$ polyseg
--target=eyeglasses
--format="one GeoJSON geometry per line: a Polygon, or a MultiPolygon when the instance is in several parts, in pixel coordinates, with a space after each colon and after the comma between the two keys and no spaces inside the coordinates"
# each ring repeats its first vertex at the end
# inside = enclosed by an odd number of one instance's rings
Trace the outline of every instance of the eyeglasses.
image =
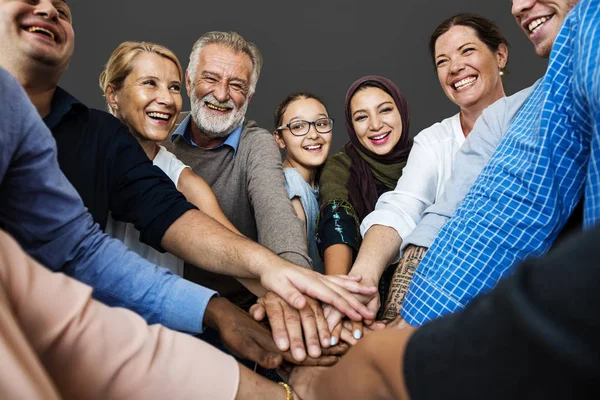
{"type": "Polygon", "coordinates": [[[311,125],[314,125],[316,131],[322,134],[331,132],[333,128],[334,120],[330,118],[321,118],[312,122],[303,120],[297,120],[281,126],[277,128],[278,131],[283,129],[287,127],[294,136],[301,136],[306,135],[309,131],[311,125]]]}

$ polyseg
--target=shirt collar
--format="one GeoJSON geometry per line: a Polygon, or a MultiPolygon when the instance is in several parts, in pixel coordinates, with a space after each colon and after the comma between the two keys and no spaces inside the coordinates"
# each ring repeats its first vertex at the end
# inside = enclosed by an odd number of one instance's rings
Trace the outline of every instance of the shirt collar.
{"type": "MultiPolygon", "coordinates": [[[[183,140],[191,146],[198,147],[196,143],[191,139],[191,114],[188,114],[173,133],[171,136],[171,143],[177,138],[175,137],[181,136],[183,140]]],[[[236,154],[237,150],[241,136],[241,133],[243,129],[243,123],[235,128],[227,137],[224,142],[214,147],[206,150],[214,150],[226,145],[230,147],[234,150],[234,157],[236,154]]]]}
{"type": "Polygon", "coordinates": [[[60,87],[57,87],[52,98],[50,113],[44,117],[44,121],[50,130],[54,129],[67,114],[74,108],[87,109],[85,105],[66,91],[60,87]]]}

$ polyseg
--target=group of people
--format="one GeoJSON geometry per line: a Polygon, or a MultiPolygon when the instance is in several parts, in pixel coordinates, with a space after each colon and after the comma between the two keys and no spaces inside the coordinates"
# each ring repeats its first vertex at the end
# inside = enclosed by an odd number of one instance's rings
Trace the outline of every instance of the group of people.
{"type": "Polygon", "coordinates": [[[345,127],[335,124],[319,94],[297,91],[276,105],[272,129],[264,129],[245,117],[248,105],[256,90],[263,62],[259,48],[235,32],[207,32],[193,46],[186,71],[172,51],[154,42],[123,42],[112,52],[98,81],[109,112],[90,109],[58,85],[75,49],[70,7],[65,0],[0,0],[0,182],[0,348],[5,356],[0,377],[0,398],[206,398],[213,399],[522,398],[575,397],[600,392],[597,381],[600,365],[598,271],[594,264],[600,230],[593,228],[600,217],[600,0],[511,0],[512,13],[540,57],[549,58],[547,73],[530,87],[506,98],[503,86],[509,55],[508,42],[491,19],[472,14],[457,14],[442,22],[430,36],[429,50],[440,87],[459,112],[411,137],[409,105],[397,84],[382,76],[364,76],[349,86],[344,103],[345,127]],[[329,155],[333,132],[346,130],[349,140],[337,154],[329,155]],[[190,98],[191,112],[180,122],[183,85],[190,98]],[[543,259],[558,238],[581,230],[588,230],[561,244],[543,259]]]}

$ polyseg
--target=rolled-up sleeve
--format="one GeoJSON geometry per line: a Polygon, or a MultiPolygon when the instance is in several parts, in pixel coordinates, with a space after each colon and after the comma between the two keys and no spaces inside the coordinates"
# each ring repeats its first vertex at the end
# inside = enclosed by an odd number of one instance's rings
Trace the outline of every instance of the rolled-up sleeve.
{"type": "Polygon", "coordinates": [[[110,164],[115,170],[111,171],[110,208],[113,217],[118,220],[132,223],[140,233],[140,240],[145,243],[160,251],[164,251],[160,243],[166,231],[184,212],[197,208],[186,201],[185,197],[178,191],[172,181],[158,167],[154,167],[134,137],[122,126],[122,131],[115,135],[114,154],[110,164]]]}
{"type": "Polygon", "coordinates": [[[361,223],[360,230],[363,237],[371,226],[376,225],[388,226],[396,230],[399,236],[404,239],[410,234],[420,221],[423,211],[435,201],[438,182],[438,164],[436,155],[424,144],[420,142],[417,134],[406,165],[394,190],[382,194],[378,200],[374,211],[369,214],[361,223]]]}
{"type": "Polygon", "coordinates": [[[13,78],[13,84],[8,86],[6,80],[0,80],[0,102],[8,106],[0,108],[0,133],[0,179],[0,225],[12,235],[28,253],[42,264],[55,271],[62,271],[94,287],[96,296],[111,305],[126,307],[140,314],[150,322],[163,323],[171,328],[196,333],[201,331],[203,315],[206,305],[215,292],[182,280],[165,269],[157,267],[127,249],[124,244],[105,235],[94,222],[76,191],[59,169],[54,139],[20,86],[13,78]]]}

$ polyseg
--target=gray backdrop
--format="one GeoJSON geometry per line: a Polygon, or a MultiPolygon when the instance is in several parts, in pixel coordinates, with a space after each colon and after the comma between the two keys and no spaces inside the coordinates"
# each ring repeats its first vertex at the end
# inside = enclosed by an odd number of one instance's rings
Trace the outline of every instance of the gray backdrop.
{"type": "MultiPolygon", "coordinates": [[[[497,23],[511,44],[508,68],[512,73],[504,79],[507,96],[532,83],[543,74],[546,63],[535,56],[532,46],[517,26],[510,12],[510,2],[506,0],[416,0],[394,1],[343,0],[263,1],[231,0],[226,1],[142,0],[105,0],[101,1],[77,0],[72,5],[76,43],[75,54],[61,84],[82,101],[95,108],[104,108],[104,100],[98,85],[98,76],[113,49],[121,42],[127,40],[147,40],[165,45],[176,53],[185,69],[191,47],[202,33],[212,30],[235,30],[258,45],[264,57],[264,67],[247,115],[269,131],[273,129],[272,114],[277,103],[290,92],[300,90],[311,91],[323,97],[337,125],[334,134],[333,150],[337,150],[347,139],[343,117],[343,101],[346,90],[354,80],[369,74],[379,74],[392,79],[404,93],[411,106],[411,134],[415,135],[422,129],[457,112],[458,108],[445,97],[438,83],[428,51],[429,35],[442,20],[459,12],[472,12],[484,15],[497,23]]],[[[184,90],[184,110],[189,110],[189,101],[184,90]]]]}

